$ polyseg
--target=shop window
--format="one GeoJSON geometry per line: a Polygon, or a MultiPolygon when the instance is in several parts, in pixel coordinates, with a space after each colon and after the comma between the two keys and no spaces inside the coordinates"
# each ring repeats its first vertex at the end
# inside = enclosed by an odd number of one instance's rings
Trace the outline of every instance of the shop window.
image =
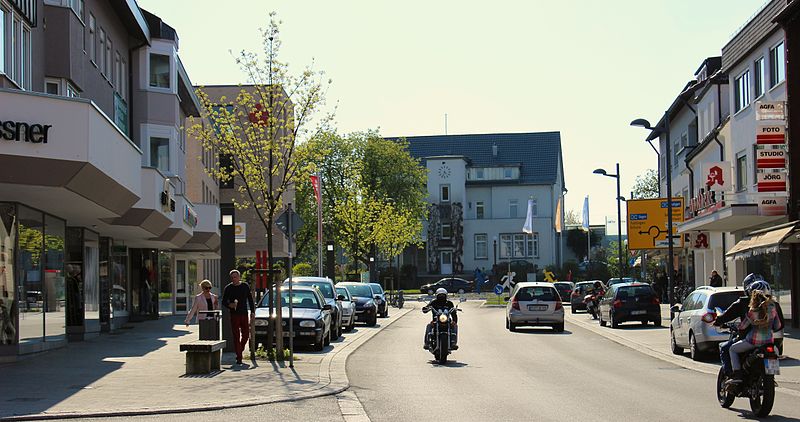
{"type": "Polygon", "coordinates": [[[128,291],[129,286],[128,281],[128,249],[124,245],[114,244],[111,247],[111,307],[114,318],[129,316],[128,307],[129,296],[128,291]]]}
{"type": "Polygon", "coordinates": [[[21,294],[17,294],[15,279],[18,267],[14,257],[17,249],[17,222],[16,207],[12,204],[0,203],[0,268],[4,269],[0,275],[0,312],[4,312],[0,316],[0,345],[15,344],[18,329],[17,320],[10,310],[19,309],[22,316],[23,304],[28,302],[18,299],[27,297],[24,289],[21,294]]]}
{"type": "Polygon", "coordinates": [[[170,56],[167,55],[155,54],[150,53],[150,80],[149,84],[151,87],[166,88],[170,88],[170,56]]]}
{"type": "Polygon", "coordinates": [[[42,341],[44,336],[45,283],[42,276],[43,264],[43,240],[44,236],[43,217],[42,213],[23,206],[18,206],[18,239],[17,262],[17,284],[19,288],[17,295],[19,318],[18,332],[19,336],[19,342],[23,344],[42,341]]]}
{"type": "Polygon", "coordinates": [[[170,168],[169,163],[169,138],[154,137],[150,137],[150,166],[157,168],[163,172],[168,173],[170,168]]]}
{"type": "Polygon", "coordinates": [[[43,301],[45,316],[45,341],[64,339],[66,335],[66,301],[64,263],[66,230],[65,221],[49,215],[45,215],[44,222],[44,265],[43,278],[44,284],[43,295],[43,301]]]}

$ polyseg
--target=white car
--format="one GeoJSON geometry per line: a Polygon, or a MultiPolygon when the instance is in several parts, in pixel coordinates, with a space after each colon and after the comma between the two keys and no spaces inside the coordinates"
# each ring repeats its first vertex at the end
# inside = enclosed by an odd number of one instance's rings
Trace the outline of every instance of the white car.
{"type": "Polygon", "coordinates": [[[342,313],[342,324],[345,332],[350,332],[354,328],[355,320],[356,303],[355,302],[347,289],[343,287],[336,287],[337,300],[341,303],[343,312],[342,313]]]}
{"type": "Polygon", "coordinates": [[[520,282],[515,285],[508,300],[506,308],[506,328],[513,332],[520,326],[550,326],[557,332],[562,332],[564,328],[564,308],[560,297],[552,283],[540,282],[520,282]]]}

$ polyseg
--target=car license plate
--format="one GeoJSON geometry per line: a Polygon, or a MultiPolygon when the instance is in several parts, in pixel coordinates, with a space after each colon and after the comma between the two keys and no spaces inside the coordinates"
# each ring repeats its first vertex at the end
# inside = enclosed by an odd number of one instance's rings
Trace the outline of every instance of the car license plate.
{"type": "Polygon", "coordinates": [[[767,358],[764,362],[765,373],[771,375],[780,375],[780,369],[778,360],[773,358],[767,358]]]}
{"type": "Polygon", "coordinates": [[[644,310],[636,310],[631,312],[631,315],[641,315],[646,314],[646,311],[644,310]]]}
{"type": "Polygon", "coordinates": [[[546,305],[528,305],[528,310],[531,311],[542,311],[547,310],[548,306],[546,305]]]}

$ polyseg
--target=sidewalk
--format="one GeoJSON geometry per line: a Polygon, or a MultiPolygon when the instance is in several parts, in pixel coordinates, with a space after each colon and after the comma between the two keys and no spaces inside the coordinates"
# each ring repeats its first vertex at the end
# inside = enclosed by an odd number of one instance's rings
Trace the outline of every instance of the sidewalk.
{"type": "MultiPolygon", "coordinates": [[[[656,327],[652,325],[642,326],[637,323],[626,323],[615,329],[600,326],[598,320],[594,320],[585,311],[572,315],[570,311],[565,313],[566,321],[580,326],[594,332],[622,345],[632,348],[651,356],[696,371],[716,375],[719,369],[719,358],[714,356],[707,358],[705,362],[695,362],[689,357],[688,352],[681,356],[672,354],[670,347],[669,326],[669,305],[662,305],[662,327],[656,327]]],[[[781,373],[776,379],[780,389],[789,390],[789,394],[800,396],[800,330],[787,327],[784,332],[784,356],[780,358],[781,373]]]]}
{"type": "Polygon", "coordinates": [[[223,355],[222,370],[209,375],[185,376],[185,354],[179,351],[179,344],[198,339],[198,326],[184,327],[181,317],[169,317],[133,324],[131,329],[81,342],[69,344],[66,348],[33,356],[18,362],[0,365],[0,401],[0,420],[17,420],[50,418],[133,415],[183,412],[194,410],[210,410],[298,400],[334,394],[344,391],[349,385],[345,369],[346,358],[363,343],[411,309],[395,310],[388,319],[380,319],[377,328],[358,326],[321,352],[313,352],[308,348],[297,350],[294,368],[265,361],[245,361],[244,365],[233,367],[235,356],[231,353],[223,355]]]}

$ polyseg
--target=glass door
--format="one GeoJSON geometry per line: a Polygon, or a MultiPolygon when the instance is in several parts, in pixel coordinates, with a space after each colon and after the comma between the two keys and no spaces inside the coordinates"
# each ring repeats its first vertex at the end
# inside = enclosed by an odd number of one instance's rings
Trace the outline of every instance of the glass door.
{"type": "Polygon", "coordinates": [[[441,274],[446,275],[452,274],[453,269],[452,266],[452,251],[441,251],[441,274]]]}
{"type": "Polygon", "coordinates": [[[189,297],[192,291],[189,283],[187,271],[188,269],[188,261],[183,259],[177,259],[175,267],[175,292],[174,296],[175,302],[175,314],[186,314],[189,309],[189,297]]]}

